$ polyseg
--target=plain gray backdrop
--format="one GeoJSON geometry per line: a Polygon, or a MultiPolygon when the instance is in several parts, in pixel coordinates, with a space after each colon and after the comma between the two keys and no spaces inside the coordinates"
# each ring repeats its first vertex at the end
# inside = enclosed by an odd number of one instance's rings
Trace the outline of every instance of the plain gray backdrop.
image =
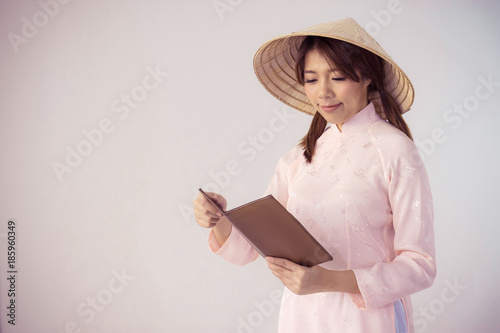
{"type": "Polygon", "coordinates": [[[276,332],[282,285],[268,270],[262,259],[243,267],[234,266],[209,252],[206,240],[208,230],[197,227],[192,214],[192,203],[198,187],[221,192],[233,207],[262,196],[280,156],[296,144],[306,132],[312,118],[286,107],[266,92],[253,74],[252,62],[255,51],[268,39],[309,26],[351,16],[370,32],[412,80],[417,94],[412,108],[405,116],[427,166],[434,197],[438,274],[433,287],[413,296],[417,332],[496,332],[500,327],[497,311],[499,234],[498,189],[500,185],[498,135],[500,91],[499,3],[494,1],[438,1],[386,0],[369,1],[159,0],[76,0],[0,1],[0,154],[0,319],[2,332],[276,332]],[[16,297],[8,297],[8,220],[16,223],[16,297]],[[10,325],[7,306],[12,298],[16,305],[16,325],[10,325]]]}

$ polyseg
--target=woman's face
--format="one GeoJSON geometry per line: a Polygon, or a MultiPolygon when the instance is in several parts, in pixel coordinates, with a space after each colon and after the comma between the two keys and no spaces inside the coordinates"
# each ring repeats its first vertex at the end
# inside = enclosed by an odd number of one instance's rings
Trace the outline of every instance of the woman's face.
{"type": "Polygon", "coordinates": [[[350,119],[359,111],[366,107],[368,103],[367,96],[367,90],[370,80],[360,80],[360,82],[353,81],[345,77],[342,73],[331,67],[326,59],[316,50],[311,50],[305,55],[304,78],[304,88],[306,95],[312,104],[316,109],[328,122],[336,125],[341,130],[342,124],[350,119]]]}

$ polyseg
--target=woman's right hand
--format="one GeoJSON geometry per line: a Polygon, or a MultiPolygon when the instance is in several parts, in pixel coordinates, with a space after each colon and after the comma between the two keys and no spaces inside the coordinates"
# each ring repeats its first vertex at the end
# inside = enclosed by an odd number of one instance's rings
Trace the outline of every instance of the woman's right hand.
{"type": "MultiPolygon", "coordinates": [[[[201,226],[207,228],[211,228],[215,227],[220,220],[223,215],[205,198],[206,197],[200,193],[199,193],[193,202],[194,206],[195,221],[201,226]]],[[[225,198],[219,194],[211,192],[205,192],[209,197],[217,203],[222,210],[225,210],[227,206],[227,202],[225,198]]]]}
{"type": "MultiPolygon", "coordinates": [[[[193,202],[195,218],[196,222],[201,226],[207,228],[213,228],[213,231],[219,245],[222,246],[229,236],[232,230],[232,226],[228,219],[223,217],[219,210],[210,203],[200,192],[193,202]]],[[[225,211],[227,206],[227,200],[219,194],[211,192],[207,192],[206,194],[219,205],[220,208],[225,211]]]]}

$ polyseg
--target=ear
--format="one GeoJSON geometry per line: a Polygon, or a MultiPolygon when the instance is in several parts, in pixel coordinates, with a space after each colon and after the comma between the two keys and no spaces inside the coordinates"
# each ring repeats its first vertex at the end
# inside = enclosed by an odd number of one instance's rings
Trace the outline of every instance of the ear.
{"type": "Polygon", "coordinates": [[[372,79],[367,78],[363,78],[363,84],[366,89],[371,83],[372,81],[372,79]]]}

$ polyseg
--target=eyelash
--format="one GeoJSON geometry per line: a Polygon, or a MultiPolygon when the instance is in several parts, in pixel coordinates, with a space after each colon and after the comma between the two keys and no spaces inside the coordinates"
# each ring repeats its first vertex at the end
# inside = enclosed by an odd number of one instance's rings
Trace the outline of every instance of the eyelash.
{"type": "MultiPolygon", "coordinates": [[[[339,77],[341,78],[332,78],[333,81],[343,81],[346,79],[343,77],[339,77]]],[[[313,83],[317,81],[317,79],[312,79],[308,80],[305,80],[305,83],[313,83]]]]}

